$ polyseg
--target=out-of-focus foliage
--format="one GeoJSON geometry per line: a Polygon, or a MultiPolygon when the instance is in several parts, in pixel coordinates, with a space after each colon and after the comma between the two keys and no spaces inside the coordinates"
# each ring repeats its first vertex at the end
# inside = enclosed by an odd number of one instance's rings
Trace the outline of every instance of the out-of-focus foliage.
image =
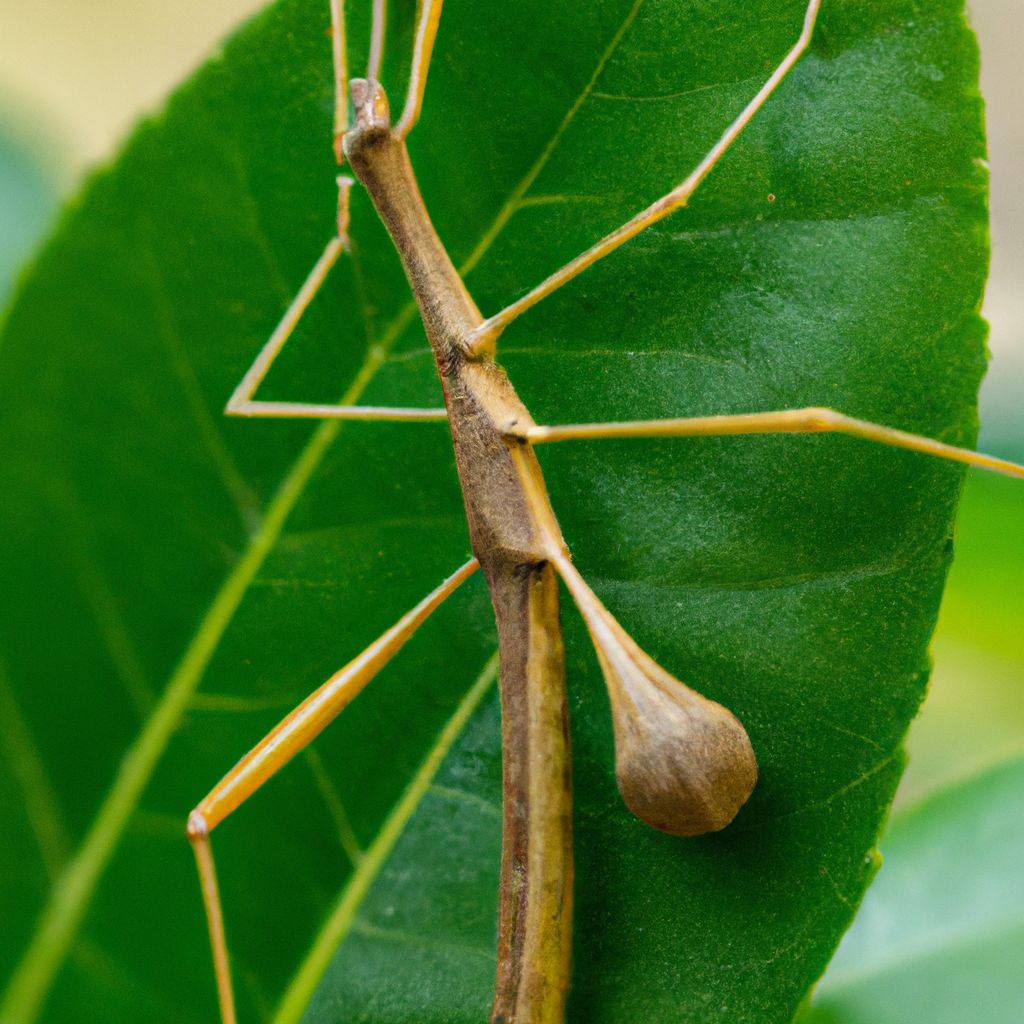
{"type": "Polygon", "coordinates": [[[812,1009],[800,1016],[798,1024],[965,1024],[968,1020],[994,1024],[1016,1024],[1024,1018],[1024,869],[1024,760],[1018,759],[993,768],[973,779],[941,791],[895,816],[882,842],[883,868],[867,895],[858,916],[815,995],[812,1009]]]}
{"type": "MultiPolygon", "coordinates": [[[[955,559],[941,610],[934,651],[935,669],[928,700],[909,737],[910,765],[903,785],[903,799],[915,799],[940,785],[1024,751],[1024,643],[1021,638],[1024,607],[1024,485],[1018,481],[975,472],[968,477],[958,516],[955,559]]],[[[1024,421],[1017,446],[1005,445],[993,450],[1024,462],[1024,421]]],[[[1001,432],[1008,433],[1010,426],[1004,423],[1001,432]]]]}
{"type": "Polygon", "coordinates": [[[55,204],[56,194],[52,170],[34,149],[23,141],[23,133],[0,119],[0,315],[12,288],[17,267],[24,261],[55,204]]]}

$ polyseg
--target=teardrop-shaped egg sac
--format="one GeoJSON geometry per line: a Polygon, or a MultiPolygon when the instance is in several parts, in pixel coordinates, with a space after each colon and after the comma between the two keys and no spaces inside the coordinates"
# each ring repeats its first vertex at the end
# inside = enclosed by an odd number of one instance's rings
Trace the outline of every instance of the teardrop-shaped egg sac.
{"type": "Polygon", "coordinates": [[[623,799],[633,813],[654,828],[677,836],[693,836],[720,830],[730,824],[751,793],[757,781],[756,759],[745,728],[729,710],[686,687],[638,648],[632,649],[614,642],[597,647],[611,700],[616,749],[616,776],[623,799]]]}
{"type": "Polygon", "coordinates": [[[680,682],[646,654],[601,603],[568,560],[558,567],[588,626],[608,688],[613,718],[616,752],[616,777],[624,801],[636,816],[658,830],[678,836],[694,836],[723,829],[733,820],[757,782],[757,763],[746,729],[730,711],[680,682]]]}

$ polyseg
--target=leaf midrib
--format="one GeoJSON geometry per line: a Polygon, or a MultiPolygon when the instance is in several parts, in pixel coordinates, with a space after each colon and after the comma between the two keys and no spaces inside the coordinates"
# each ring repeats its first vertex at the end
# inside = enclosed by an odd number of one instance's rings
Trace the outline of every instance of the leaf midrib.
{"type": "MultiPolygon", "coordinates": [[[[99,880],[134,809],[207,666],[259,568],[276,541],[287,518],[326,451],[339,432],[339,422],[328,421],[318,427],[269,506],[260,527],[215,598],[152,715],[120,765],[112,787],[86,837],[56,885],[23,958],[16,969],[0,1006],[0,1024],[28,1024],[36,1018],[51,982],[61,966],[99,880]]],[[[352,387],[345,399],[358,398],[359,391],[352,387]]]]}
{"type": "Polygon", "coordinates": [[[424,796],[428,793],[444,759],[497,677],[498,671],[498,651],[489,659],[444,726],[400,798],[378,831],[373,841],[341,889],[335,903],[296,970],[272,1020],[272,1024],[297,1024],[334,952],[356,924],[356,915],[366,895],[424,796]]]}

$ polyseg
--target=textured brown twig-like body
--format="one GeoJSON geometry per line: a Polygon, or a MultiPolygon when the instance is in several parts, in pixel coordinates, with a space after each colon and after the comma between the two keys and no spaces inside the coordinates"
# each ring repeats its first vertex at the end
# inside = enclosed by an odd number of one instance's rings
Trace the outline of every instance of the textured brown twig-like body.
{"type": "Polygon", "coordinates": [[[353,82],[356,122],[345,138],[345,153],[394,240],[416,298],[441,377],[467,515],[471,544],[487,580],[495,610],[500,646],[504,773],[504,828],[497,984],[492,1020],[554,1024],[562,1019],[570,950],[572,884],[570,766],[557,583],[551,559],[565,550],[546,496],[538,462],[530,446],[509,428],[533,424],[506,376],[492,361],[466,355],[467,340],[483,320],[433,228],[414,179],[404,142],[392,132],[383,94],[376,83],[353,82]]]}
{"type": "Polygon", "coordinates": [[[570,769],[563,658],[556,572],[564,579],[588,623],[608,683],[616,729],[619,788],[634,811],[658,828],[678,834],[694,834],[726,826],[749,795],[756,780],[756,764],[744,727],[725,709],[685,687],[647,657],[603,607],[573,567],[550,503],[529,435],[536,425],[478,335],[482,317],[434,230],[416,184],[402,134],[391,128],[386,98],[377,82],[352,80],[356,123],[344,136],[344,152],[394,241],[418,304],[442,382],[473,552],[488,581],[499,635],[503,721],[504,823],[498,950],[498,977],[492,1019],[496,1024],[557,1024],[562,1020],[569,974],[572,884],[570,769]]]}

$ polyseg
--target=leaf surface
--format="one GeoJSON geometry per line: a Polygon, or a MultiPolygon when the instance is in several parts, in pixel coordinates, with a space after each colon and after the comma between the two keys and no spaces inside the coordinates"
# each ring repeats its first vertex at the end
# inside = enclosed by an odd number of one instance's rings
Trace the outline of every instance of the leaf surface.
{"type": "MultiPolygon", "coordinates": [[[[330,236],[335,198],[325,3],[285,0],[245,29],[85,188],[21,289],[0,344],[0,562],[5,821],[0,848],[3,1022],[214,1020],[205,933],[183,825],[188,810],[270,725],[466,558],[467,539],[445,426],[225,421],[219,410],[330,236]]],[[[581,623],[565,609],[577,800],[577,916],[572,1021],[785,1022],[824,966],[872,874],[871,848],[901,770],[901,738],[922,697],[961,472],[950,466],[832,436],[563,445],[541,452],[555,507],[581,570],[622,624],[670,671],[737,712],[760,758],[761,784],[737,823],[722,834],[685,842],[654,833],[630,817],[615,793],[607,699],[581,623]]],[[[823,405],[963,444],[972,442],[985,332],[977,313],[986,264],[985,187],[975,44],[954,1],[827,0],[813,50],[693,202],[511,326],[500,355],[539,423],[823,405]]],[[[308,1019],[387,1022],[483,1020],[493,973],[499,748],[494,691],[472,690],[495,646],[487,597],[478,579],[456,596],[314,747],[214,834],[243,1020],[295,1021],[339,939],[308,1019]]],[[[802,3],[676,0],[559,4],[448,0],[413,160],[437,227],[484,312],[496,310],[681,179],[758,87],[798,33],[802,3]]],[[[260,394],[265,398],[438,404],[438,384],[396,260],[364,196],[355,196],[355,259],[340,265],[260,394]]],[[[349,24],[351,67],[361,69],[368,31],[360,9],[349,24]]],[[[401,80],[402,33],[394,32],[384,81],[401,80]]]]}
{"type": "Polygon", "coordinates": [[[1024,1004],[1019,965],[1024,951],[1024,884],[1019,866],[1024,860],[1024,760],[1016,759],[932,795],[921,804],[897,815],[882,840],[884,866],[815,995],[813,1007],[799,1018],[800,1024],[960,1024],[966,1015],[997,1024],[1019,1020],[1024,1004]]]}

